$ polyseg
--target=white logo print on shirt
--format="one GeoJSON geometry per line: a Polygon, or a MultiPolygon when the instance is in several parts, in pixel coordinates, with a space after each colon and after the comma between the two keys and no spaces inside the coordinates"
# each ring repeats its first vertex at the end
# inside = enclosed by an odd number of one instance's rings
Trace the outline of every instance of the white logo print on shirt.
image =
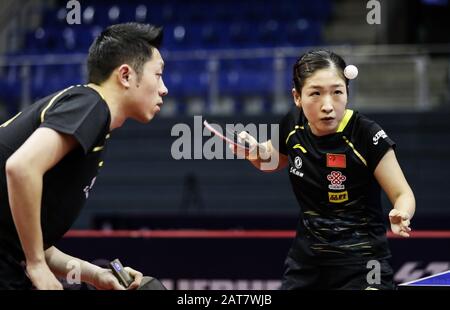
{"type": "Polygon", "coordinates": [[[373,140],[373,144],[376,145],[378,144],[380,138],[384,138],[383,139],[387,138],[387,134],[383,131],[385,130],[381,130],[379,131],[374,135],[373,140]]]}
{"type": "Polygon", "coordinates": [[[331,173],[327,175],[327,180],[330,181],[331,184],[328,185],[328,188],[332,190],[340,190],[345,189],[345,185],[341,183],[343,183],[346,179],[346,176],[344,175],[339,171],[332,171],[331,173]]]}
{"type": "Polygon", "coordinates": [[[295,158],[294,163],[296,168],[299,169],[302,167],[302,159],[298,156],[296,157],[295,158]]]}
{"type": "Polygon", "coordinates": [[[86,198],[87,199],[88,199],[89,193],[90,191],[93,187],[96,180],[96,177],[94,177],[91,182],[90,186],[86,186],[83,191],[84,191],[86,198]]]}

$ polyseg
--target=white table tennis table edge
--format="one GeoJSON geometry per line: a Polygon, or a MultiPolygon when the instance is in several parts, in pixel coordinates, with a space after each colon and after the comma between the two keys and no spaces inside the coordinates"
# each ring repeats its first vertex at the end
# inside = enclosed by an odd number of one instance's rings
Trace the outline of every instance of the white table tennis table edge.
{"type": "MultiPolygon", "coordinates": [[[[405,286],[415,282],[422,281],[430,278],[437,277],[444,274],[449,273],[450,273],[450,270],[448,270],[437,274],[414,280],[404,283],[399,284],[399,286],[405,286]]],[[[424,284],[420,285],[420,284],[417,286],[441,286],[439,285],[430,285],[424,284]]]]}

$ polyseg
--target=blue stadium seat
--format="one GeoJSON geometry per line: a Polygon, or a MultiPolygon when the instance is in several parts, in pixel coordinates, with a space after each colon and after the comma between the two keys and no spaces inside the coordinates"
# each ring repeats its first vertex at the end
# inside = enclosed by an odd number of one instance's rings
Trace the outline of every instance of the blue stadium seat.
{"type": "Polygon", "coordinates": [[[81,26],[76,28],[77,32],[76,31],[77,39],[76,37],[77,43],[77,47],[78,45],[77,51],[82,52],[88,52],[90,46],[93,42],[96,37],[100,34],[103,28],[99,26],[95,25],[91,26],[85,26],[81,25],[81,26]]]}
{"type": "Polygon", "coordinates": [[[220,45],[221,38],[221,34],[219,31],[219,27],[217,24],[211,23],[206,23],[200,30],[200,36],[201,40],[200,44],[200,48],[207,48],[207,49],[219,47],[221,44],[220,45]]]}
{"type": "Polygon", "coordinates": [[[277,20],[273,19],[269,19],[269,20],[262,22],[258,26],[258,41],[261,46],[274,47],[279,46],[283,43],[284,39],[284,33],[281,29],[280,24],[277,20]]]}
{"type": "MultiPolygon", "coordinates": [[[[41,27],[26,35],[24,49],[16,54],[63,53],[86,53],[94,38],[108,25],[119,22],[137,21],[163,25],[165,29],[163,49],[168,50],[181,51],[203,49],[228,49],[294,46],[314,46],[322,43],[322,26],[330,16],[331,0],[281,0],[265,1],[264,5],[258,0],[218,0],[211,2],[200,0],[154,0],[150,3],[140,0],[120,0],[112,3],[105,0],[83,0],[82,5],[82,25],[68,25],[66,19],[65,1],[61,1],[59,6],[45,10],[41,27]]],[[[272,60],[237,60],[229,62],[225,61],[221,63],[219,74],[219,89],[223,89],[225,93],[240,95],[268,94],[272,91],[274,74],[272,60]]],[[[167,62],[165,78],[170,94],[184,96],[206,94],[210,77],[205,63],[201,64],[197,61],[167,62]]],[[[37,97],[79,81],[80,77],[69,72],[80,72],[55,67],[45,69],[33,68],[33,96],[37,97]]],[[[285,78],[287,83],[291,86],[290,71],[285,78]]],[[[6,88],[6,84],[3,80],[2,87],[6,88]]]]}
{"type": "Polygon", "coordinates": [[[243,21],[236,22],[230,23],[228,27],[227,36],[229,47],[250,47],[255,45],[257,33],[254,31],[256,27],[255,24],[243,21]]]}
{"type": "MultiPolygon", "coordinates": [[[[148,11],[149,11],[148,7],[144,4],[139,4],[134,7],[130,7],[134,9],[133,15],[134,13],[134,20],[137,22],[142,22],[140,23],[147,22],[149,14],[148,11]]],[[[124,14],[128,14],[128,11],[127,13],[124,14]]]]}
{"type": "MultiPolygon", "coordinates": [[[[106,1],[84,1],[82,8],[82,23],[84,27],[97,25],[103,28],[108,25],[119,22],[137,21],[148,22],[165,26],[167,49],[204,48],[231,48],[235,46],[247,48],[260,46],[264,47],[306,45],[313,45],[321,42],[320,26],[330,15],[331,5],[329,0],[308,1],[304,0],[288,0],[268,1],[263,6],[259,0],[242,1],[238,0],[221,0],[213,3],[209,3],[201,0],[195,0],[188,2],[180,0],[158,0],[149,4],[139,1],[121,1],[111,4],[106,1]]],[[[43,28],[48,37],[39,39],[28,46],[33,50],[42,48],[47,51],[55,48],[59,51],[63,50],[60,45],[56,47],[50,35],[54,29],[66,26],[65,17],[66,9],[62,8],[45,11],[43,28]]],[[[83,41],[85,28],[74,27],[74,33],[64,32],[65,44],[68,51],[80,49],[70,47],[71,36],[83,41]]]]}
{"type": "Polygon", "coordinates": [[[228,71],[220,71],[220,80],[221,92],[228,94],[235,95],[248,95],[253,94],[262,95],[267,93],[271,93],[273,86],[273,74],[265,74],[261,72],[248,70],[242,71],[244,70],[232,70],[228,71]]]}
{"type": "Polygon", "coordinates": [[[166,63],[164,71],[164,81],[171,95],[204,95],[207,93],[209,82],[209,77],[207,67],[204,61],[172,61],[166,63]]]}
{"type": "Polygon", "coordinates": [[[98,15],[99,15],[98,11],[95,6],[91,5],[84,7],[83,11],[82,12],[82,23],[85,25],[99,24],[100,22],[99,18],[100,19],[98,15]]]}
{"type": "Polygon", "coordinates": [[[122,17],[123,19],[123,15],[121,7],[118,5],[113,5],[107,8],[107,12],[108,24],[115,24],[121,22],[123,22],[122,17]]]}
{"type": "Polygon", "coordinates": [[[25,48],[24,48],[26,52],[31,54],[38,53],[43,51],[47,48],[48,44],[49,36],[46,30],[40,27],[41,28],[37,28],[35,31],[29,32],[27,33],[25,39],[25,48]]]}
{"type": "Polygon", "coordinates": [[[310,46],[317,45],[321,44],[321,23],[313,20],[303,19],[299,19],[288,23],[285,27],[287,42],[286,40],[287,45],[298,46],[310,46]]]}
{"type": "Polygon", "coordinates": [[[185,25],[179,24],[175,24],[177,25],[170,25],[166,27],[165,26],[164,39],[164,47],[168,49],[175,49],[173,50],[181,49],[185,48],[187,43],[186,42],[187,31],[185,25]]]}
{"type": "Polygon", "coordinates": [[[83,83],[81,76],[81,69],[80,65],[54,65],[50,66],[35,66],[31,68],[32,72],[31,91],[32,100],[37,100],[57,91],[65,88],[69,86],[83,83]]]}
{"type": "Polygon", "coordinates": [[[65,7],[66,6],[58,8],[43,9],[43,14],[41,27],[59,27],[62,25],[67,25],[66,17],[67,15],[67,11],[65,7]]]}

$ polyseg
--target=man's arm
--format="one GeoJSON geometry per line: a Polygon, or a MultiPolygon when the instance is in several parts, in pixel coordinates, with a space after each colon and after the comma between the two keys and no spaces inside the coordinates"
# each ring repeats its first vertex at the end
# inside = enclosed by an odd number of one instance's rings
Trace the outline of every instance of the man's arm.
{"type": "Polygon", "coordinates": [[[396,158],[395,153],[391,148],[381,160],[374,172],[375,177],[387,195],[394,208],[389,214],[392,231],[397,234],[404,237],[409,237],[410,227],[409,228],[410,222],[415,212],[415,200],[414,195],[408,183],[405,178],[396,158]]]}
{"type": "MultiPolygon", "coordinates": [[[[60,277],[67,277],[68,272],[79,266],[80,278],[81,282],[85,282],[99,289],[107,289],[122,290],[125,288],[120,285],[118,281],[110,270],[103,268],[67,254],[54,247],[51,247],[45,251],[45,255],[47,263],[53,273],[60,277]]],[[[133,283],[131,283],[128,289],[136,289],[142,281],[143,274],[128,267],[124,268],[134,279],[133,283]]]]}
{"type": "Polygon", "coordinates": [[[51,270],[56,276],[61,277],[66,277],[68,273],[72,267],[77,265],[80,267],[80,271],[81,281],[94,285],[95,279],[97,273],[103,271],[103,268],[92,264],[64,253],[59,250],[56,247],[52,246],[45,251],[45,258],[48,265],[51,270]]]}
{"type": "Polygon", "coordinates": [[[10,156],[6,163],[6,174],[10,208],[26,259],[28,275],[37,289],[56,289],[62,287],[50,271],[45,261],[41,223],[41,205],[44,174],[55,165],[68,153],[79,144],[72,136],[62,134],[52,129],[46,128],[38,128],[24,143],[17,151],[10,156]]]}

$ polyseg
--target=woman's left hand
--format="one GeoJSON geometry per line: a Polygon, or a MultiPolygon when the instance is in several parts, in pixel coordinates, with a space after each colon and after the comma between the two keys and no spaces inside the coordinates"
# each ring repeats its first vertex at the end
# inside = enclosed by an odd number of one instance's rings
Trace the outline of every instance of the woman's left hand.
{"type": "Polygon", "coordinates": [[[411,230],[410,226],[409,228],[410,222],[410,217],[408,213],[396,209],[392,209],[389,214],[389,219],[391,224],[391,228],[392,232],[403,237],[410,237],[409,233],[411,230]]]}

